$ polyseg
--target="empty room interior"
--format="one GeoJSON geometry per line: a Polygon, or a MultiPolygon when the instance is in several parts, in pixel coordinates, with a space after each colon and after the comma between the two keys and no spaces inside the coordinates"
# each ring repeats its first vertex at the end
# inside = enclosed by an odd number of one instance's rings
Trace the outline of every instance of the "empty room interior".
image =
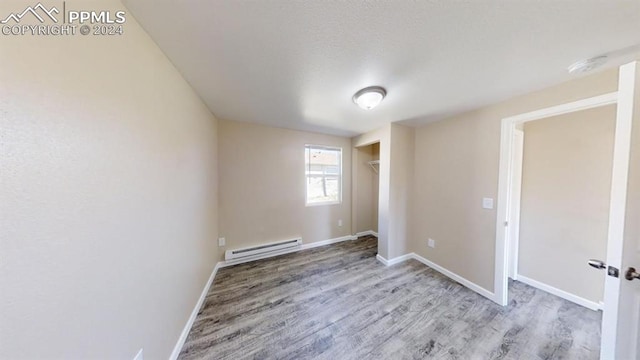
{"type": "Polygon", "coordinates": [[[0,359],[147,359],[571,359],[640,360],[640,1],[361,1],[303,1],[2,0],[0,8],[0,359]]]}

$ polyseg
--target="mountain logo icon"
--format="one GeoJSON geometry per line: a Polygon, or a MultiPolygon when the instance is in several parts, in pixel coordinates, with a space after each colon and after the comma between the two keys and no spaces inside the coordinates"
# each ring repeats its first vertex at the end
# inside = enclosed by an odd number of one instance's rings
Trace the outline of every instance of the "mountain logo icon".
{"type": "Polygon", "coordinates": [[[38,19],[42,23],[46,22],[44,16],[48,16],[51,20],[57,23],[58,21],[54,14],[59,14],[59,10],[53,6],[50,10],[40,3],[38,4],[32,7],[30,6],[20,13],[12,13],[5,19],[0,22],[1,24],[5,24],[12,20],[16,23],[19,23],[23,17],[30,13],[38,19]],[[44,14],[39,13],[39,9],[44,14]]]}

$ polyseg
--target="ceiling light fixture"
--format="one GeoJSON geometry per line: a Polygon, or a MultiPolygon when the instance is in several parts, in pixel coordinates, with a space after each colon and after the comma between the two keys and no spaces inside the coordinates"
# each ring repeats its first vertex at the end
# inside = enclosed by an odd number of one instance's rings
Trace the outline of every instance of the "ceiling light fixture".
{"type": "Polygon", "coordinates": [[[355,93],[353,97],[353,102],[357,104],[361,108],[367,110],[373,109],[375,107],[384,99],[387,93],[385,89],[379,86],[373,86],[364,88],[355,93]]]}
{"type": "Polygon", "coordinates": [[[588,59],[579,61],[571,65],[567,69],[569,73],[574,74],[583,73],[591,71],[605,64],[608,58],[607,56],[600,56],[588,59]]]}

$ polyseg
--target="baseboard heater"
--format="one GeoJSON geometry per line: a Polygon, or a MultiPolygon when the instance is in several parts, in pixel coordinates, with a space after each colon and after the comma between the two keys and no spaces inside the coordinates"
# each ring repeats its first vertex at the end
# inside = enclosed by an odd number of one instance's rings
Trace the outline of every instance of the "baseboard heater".
{"type": "Polygon", "coordinates": [[[292,248],[299,247],[302,245],[302,238],[298,238],[294,239],[277,242],[270,243],[253,247],[249,247],[240,249],[232,250],[227,250],[225,253],[225,261],[240,259],[264,254],[292,248]]]}

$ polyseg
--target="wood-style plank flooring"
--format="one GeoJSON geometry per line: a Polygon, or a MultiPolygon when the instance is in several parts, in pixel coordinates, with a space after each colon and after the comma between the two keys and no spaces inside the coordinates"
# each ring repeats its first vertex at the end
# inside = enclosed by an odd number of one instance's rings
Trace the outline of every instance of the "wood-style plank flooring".
{"type": "Polygon", "coordinates": [[[507,307],[501,307],[413,259],[387,268],[376,260],[377,240],[371,236],[360,239],[220,269],[188,337],[179,358],[183,360],[196,359],[492,359],[598,359],[599,350],[601,314],[518,282],[510,283],[510,302],[507,307]]]}

